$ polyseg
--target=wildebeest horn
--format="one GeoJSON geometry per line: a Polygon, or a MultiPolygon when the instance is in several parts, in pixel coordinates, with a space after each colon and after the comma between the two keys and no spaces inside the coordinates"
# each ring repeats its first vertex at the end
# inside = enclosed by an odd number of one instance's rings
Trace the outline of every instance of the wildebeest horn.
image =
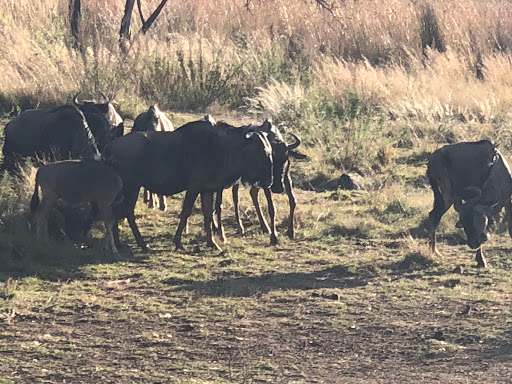
{"type": "Polygon", "coordinates": [[[468,187],[464,189],[465,195],[469,197],[465,198],[464,199],[469,206],[474,205],[479,202],[480,199],[482,195],[482,192],[480,188],[476,187],[468,187]]]}
{"type": "Polygon", "coordinates": [[[106,103],[109,103],[109,101],[108,97],[104,96],[106,95],[104,94],[100,91],[99,92],[100,95],[106,103]]]}
{"type": "Polygon", "coordinates": [[[290,150],[297,148],[299,145],[300,147],[301,142],[300,138],[295,135],[292,133],[289,134],[294,138],[295,142],[292,144],[287,145],[287,149],[290,150]]]}
{"type": "Polygon", "coordinates": [[[73,98],[73,102],[75,106],[78,106],[79,105],[78,96],[81,92],[80,90],[73,98]]]}

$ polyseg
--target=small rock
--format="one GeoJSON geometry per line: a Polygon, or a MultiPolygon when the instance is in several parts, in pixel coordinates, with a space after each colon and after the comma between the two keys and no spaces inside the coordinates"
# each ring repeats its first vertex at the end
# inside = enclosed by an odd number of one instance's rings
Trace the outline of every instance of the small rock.
{"type": "Polygon", "coordinates": [[[366,187],[363,178],[359,175],[355,173],[343,173],[339,179],[338,183],[340,188],[347,190],[366,190],[366,187]]]}
{"type": "Polygon", "coordinates": [[[442,331],[438,330],[432,335],[432,339],[434,339],[440,341],[444,341],[446,340],[442,331]]]}
{"type": "Polygon", "coordinates": [[[461,312],[460,316],[465,316],[469,315],[470,311],[471,311],[471,307],[470,305],[466,305],[462,312],[461,312]]]}
{"type": "Polygon", "coordinates": [[[460,284],[461,280],[459,279],[451,279],[444,282],[444,286],[449,288],[453,288],[457,285],[460,284]]]}
{"type": "Polygon", "coordinates": [[[229,259],[224,259],[226,260],[222,260],[217,264],[221,267],[225,267],[231,265],[233,262],[233,260],[229,259]]]}

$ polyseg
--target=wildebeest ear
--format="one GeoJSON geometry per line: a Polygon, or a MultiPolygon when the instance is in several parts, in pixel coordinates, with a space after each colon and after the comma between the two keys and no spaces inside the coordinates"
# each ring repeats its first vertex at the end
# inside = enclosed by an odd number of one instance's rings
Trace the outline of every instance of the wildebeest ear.
{"type": "Polygon", "coordinates": [[[291,150],[293,151],[289,151],[289,156],[290,156],[296,159],[302,160],[307,158],[307,155],[303,154],[299,152],[295,151],[291,150]]]}
{"type": "Polygon", "coordinates": [[[121,123],[115,127],[111,129],[111,131],[113,138],[118,138],[124,135],[124,123],[121,123]]]}
{"type": "Polygon", "coordinates": [[[268,120],[270,119],[266,119],[261,127],[262,132],[266,132],[268,133],[270,132],[272,128],[272,124],[271,121],[268,120]]]}
{"type": "Polygon", "coordinates": [[[457,221],[456,225],[455,223],[456,228],[463,228],[463,224],[459,219],[459,221],[457,221]]]}

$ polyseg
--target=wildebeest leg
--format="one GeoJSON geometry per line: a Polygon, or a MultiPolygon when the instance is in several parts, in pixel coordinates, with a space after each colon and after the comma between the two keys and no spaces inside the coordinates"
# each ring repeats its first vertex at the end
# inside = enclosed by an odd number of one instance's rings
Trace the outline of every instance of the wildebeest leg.
{"type": "Polygon", "coordinates": [[[477,250],[476,255],[477,267],[480,268],[485,268],[487,267],[487,263],[485,258],[484,255],[483,248],[481,245],[480,248],[477,250]]]}
{"type": "Polygon", "coordinates": [[[270,242],[271,245],[277,245],[278,243],[277,235],[276,230],[276,221],[275,217],[276,215],[275,210],[275,206],[273,201],[271,189],[269,188],[264,188],[264,191],[267,201],[269,213],[271,223],[270,228],[271,231],[270,242]]]}
{"type": "Polygon", "coordinates": [[[123,245],[122,244],[120,240],[119,233],[119,229],[118,222],[116,219],[113,224],[112,230],[114,242],[117,248],[122,248],[123,245]]]}
{"type": "Polygon", "coordinates": [[[512,203],[510,199],[508,199],[504,207],[505,209],[505,221],[508,227],[508,231],[511,238],[512,236],[512,203]]]}
{"type": "Polygon", "coordinates": [[[143,190],[143,201],[146,205],[147,204],[149,203],[150,193],[145,187],[143,190]]]}
{"type": "Polygon", "coordinates": [[[161,211],[165,212],[167,208],[166,202],[166,198],[165,195],[158,195],[158,197],[159,201],[158,206],[161,211]]]}
{"type": "Polygon", "coordinates": [[[289,220],[289,224],[287,234],[290,239],[294,239],[295,235],[294,230],[294,213],[296,206],[296,200],[295,196],[293,192],[292,183],[291,177],[288,171],[284,180],[285,188],[289,201],[290,211],[289,220]]]}
{"type": "Polygon", "coordinates": [[[103,221],[105,226],[106,232],[104,240],[104,245],[105,249],[110,248],[113,254],[119,254],[115,244],[113,233],[113,228],[115,220],[114,215],[110,206],[110,205],[103,203],[97,203],[101,213],[101,217],[103,221]]]}
{"type": "Polygon", "coordinates": [[[187,190],[183,204],[182,210],[180,214],[180,221],[173,241],[177,249],[184,250],[181,240],[182,234],[185,227],[188,219],[192,211],[194,203],[199,193],[195,191],[187,190]]]}
{"type": "Polygon", "coordinates": [[[201,203],[204,219],[204,225],[206,233],[207,246],[218,249],[219,251],[223,251],[215,242],[213,238],[212,224],[213,218],[213,192],[202,192],[201,195],[201,203]]]}
{"type": "Polygon", "coordinates": [[[441,218],[451,206],[453,202],[452,198],[446,194],[443,196],[437,186],[438,185],[432,186],[434,194],[434,205],[432,209],[429,214],[429,225],[430,245],[430,249],[431,253],[440,256],[440,254],[436,246],[436,230],[439,225],[441,218]]]}
{"type": "Polygon", "coordinates": [[[259,188],[255,187],[251,187],[250,192],[251,197],[256,210],[262,231],[268,234],[272,233],[271,232],[265,219],[263,216],[260,205],[258,200],[259,188]]]}
{"type": "Polygon", "coordinates": [[[135,221],[134,211],[136,203],[140,190],[140,186],[134,186],[126,187],[125,185],[124,192],[124,200],[122,204],[124,205],[127,220],[138,245],[144,253],[148,251],[147,246],[141,234],[135,221]]]}
{"type": "Polygon", "coordinates": [[[48,240],[48,216],[52,208],[55,204],[57,199],[51,195],[43,196],[43,197],[35,213],[35,219],[34,219],[36,227],[36,237],[40,240],[48,240]]]}
{"type": "Polygon", "coordinates": [[[226,241],[225,233],[222,221],[222,210],[223,194],[223,190],[221,190],[216,192],[215,206],[216,218],[217,216],[217,221],[216,223],[213,216],[212,221],[212,225],[216,232],[221,238],[224,244],[226,241]]]}
{"type": "Polygon", "coordinates": [[[148,191],[148,204],[147,202],[148,208],[152,209],[155,208],[155,196],[152,192],[148,191]]]}
{"type": "Polygon", "coordinates": [[[237,223],[238,233],[241,235],[245,234],[244,233],[244,227],[241,220],[239,212],[239,190],[240,186],[239,184],[235,184],[232,188],[233,204],[234,202],[235,218],[237,223]]]}

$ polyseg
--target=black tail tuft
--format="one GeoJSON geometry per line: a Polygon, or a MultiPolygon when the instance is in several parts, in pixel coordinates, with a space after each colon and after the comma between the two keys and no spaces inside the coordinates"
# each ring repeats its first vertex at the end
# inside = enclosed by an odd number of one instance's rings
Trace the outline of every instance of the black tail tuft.
{"type": "Polygon", "coordinates": [[[38,194],[38,185],[37,180],[36,178],[35,189],[33,195],[31,199],[30,206],[31,213],[34,213],[38,206],[39,206],[40,200],[38,194]]]}

